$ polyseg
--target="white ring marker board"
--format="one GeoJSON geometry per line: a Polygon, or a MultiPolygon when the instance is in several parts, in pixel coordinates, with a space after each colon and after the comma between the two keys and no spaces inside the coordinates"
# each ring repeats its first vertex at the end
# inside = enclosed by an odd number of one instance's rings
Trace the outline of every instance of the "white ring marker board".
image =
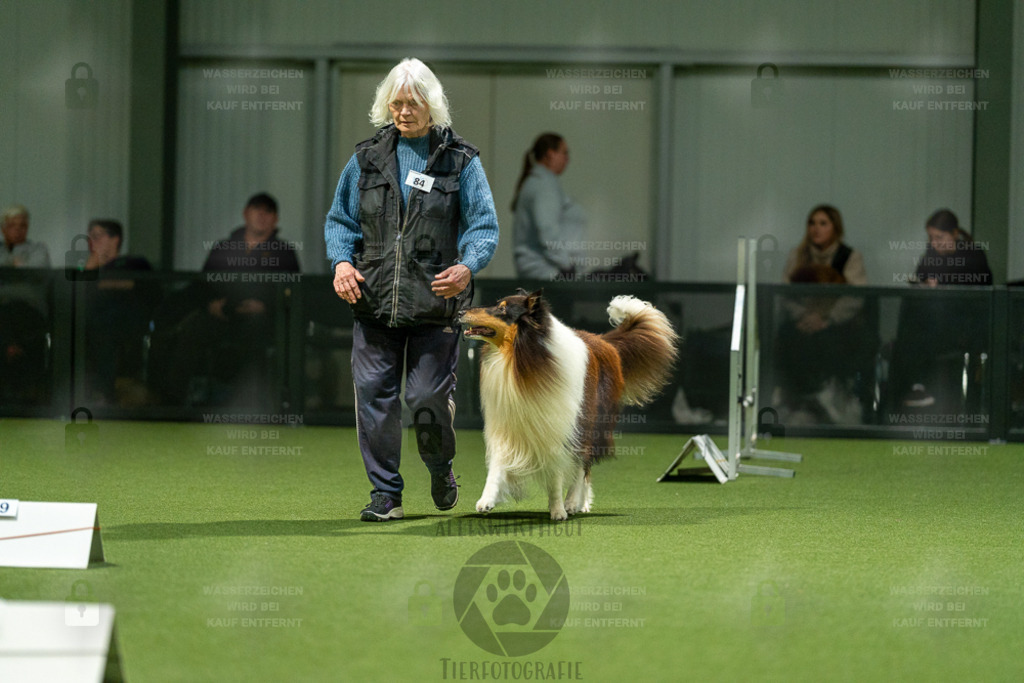
{"type": "Polygon", "coordinates": [[[96,503],[74,503],[36,502],[1,499],[0,504],[0,567],[84,569],[92,562],[104,562],[96,503]]]}
{"type": "Polygon", "coordinates": [[[113,632],[115,610],[110,604],[19,601],[0,601],[0,679],[6,683],[45,681],[58,681],[62,683],[99,682],[107,675],[115,679],[123,678],[120,660],[113,632]],[[68,613],[81,611],[89,617],[83,625],[67,618],[68,613]]]}

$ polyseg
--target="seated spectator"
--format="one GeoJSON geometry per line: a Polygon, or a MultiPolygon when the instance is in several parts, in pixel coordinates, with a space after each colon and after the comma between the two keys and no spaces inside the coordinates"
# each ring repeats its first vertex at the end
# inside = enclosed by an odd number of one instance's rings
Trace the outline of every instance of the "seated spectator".
{"type": "MultiPolygon", "coordinates": [[[[861,314],[864,299],[855,296],[809,295],[782,301],[786,316],[779,328],[776,351],[779,394],[774,402],[791,410],[809,412],[813,422],[859,422],[861,408],[856,399],[867,380],[863,375],[866,349],[870,350],[861,314]]],[[[823,204],[813,208],[808,216],[803,241],[790,253],[783,276],[788,283],[850,284],[863,285],[867,282],[862,255],[843,242],[844,228],[841,214],[835,207],[823,204]]]]}
{"type": "MultiPolygon", "coordinates": [[[[49,352],[50,312],[47,283],[29,276],[8,271],[12,276],[0,281],[0,400],[6,403],[30,404],[43,402],[46,394],[47,356],[49,352]]],[[[46,245],[28,240],[29,214],[23,205],[12,205],[3,211],[0,221],[3,243],[0,247],[0,268],[19,269],[47,269],[51,266],[46,245]]]]}
{"type": "Polygon", "coordinates": [[[89,247],[90,255],[85,266],[85,270],[96,269],[108,271],[123,270],[148,271],[152,270],[151,264],[143,257],[120,254],[123,240],[123,227],[118,221],[105,219],[98,219],[91,222],[88,229],[89,247]]]}
{"type": "MultiPolygon", "coordinates": [[[[969,361],[978,357],[986,340],[986,312],[965,298],[943,298],[938,294],[934,297],[906,299],[902,307],[893,357],[893,386],[905,408],[917,409],[937,407],[942,410],[952,410],[963,407],[963,374],[965,353],[969,361]]],[[[926,220],[928,246],[917,266],[914,279],[916,286],[932,288],[940,286],[976,285],[989,286],[994,282],[984,251],[959,224],[957,216],[949,209],[940,209],[926,220]]]]}
{"type": "MultiPolygon", "coordinates": [[[[297,273],[301,270],[293,246],[277,236],[278,206],[276,200],[268,194],[260,193],[250,198],[243,212],[244,224],[232,232],[230,236],[214,245],[203,267],[204,272],[297,273]]],[[[211,301],[210,313],[220,319],[236,315],[264,314],[275,290],[272,277],[264,282],[256,281],[245,283],[223,282],[210,289],[219,295],[211,301]]]]}
{"type": "Polygon", "coordinates": [[[107,278],[109,272],[152,271],[150,263],[143,257],[120,254],[124,233],[122,225],[117,220],[97,219],[89,224],[88,234],[90,254],[85,266],[86,270],[98,270],[104,275],[92,286],[83,289],[86,309],[85,320],[87,400],[92,404],[134,404],[145,400],[141,383],[143,360],[144,335],[159,293],[155,282],[137,281],[128,277],[107,278]]]}
{"type": "Polygon", "coordinates": [[[47,393],[47,360],[50,344],[50,326],[45,294],[47,286],[45,282],[35,283],[20,281],[13,284],[0,284],[0,403],[15,405],[29,405],[45,402],[47,393]],[[44,305],[41,311],[40,302],[44,305]]]}
{"type": "Polygon", "coordinates": [[[3,247],[0,251],[0,267],[31,268],[39,268],[48,269],[50,265],[49,253],[45,245],[41,243],[29,241],[27,237],[29,226],[29,215],[27,209],[20,205],[13,205],[4,210],[2,217],[2,233],[4,242],[3,247]]]}
{"type": "MultiPolygon", "coordinates": [[[[830,205],[823,204],[814,207],[808,215],[805,234],[800,244],[790,252],[785,268],[784,279],[788,282],[794,282],[794,276],[800,269],[818,266],[826,266],[837,272],[849,284],[865,285],[867,282],[862,255],[843,242],[844,226],[842,217],[838,209],[830,205]]],[[[804,281],[808,281],[807,276],[797,276],[804,281]]],[[[819,321],[815,326],[820,326],[823,321],[819,321]]]]}
{"type": "Polygon", "coordinates": [[[988,265],[985,253],[974,241],[969,233],[959,226],[958,219],[954,213],[947,209],[941,209],[932,214],[926,223],[926,232],[928,236],[928,246],[917,267],[915,275],[916,282],[923,285],[933,287],[940,285],[974,285],[989,286],[993,284],[991,271],[988,265]]]}
{"type": "Polygon", "coordinates": [[[278,204],[269,194],[261,193],[250,198],[243,211],[244,224],[212,247],[203,268],[208,275],[194,302],[200,307],[175,326],[174,334],[181,339],[176,344],[181,350],[171,365],[175,370],[175,379],[164,388],[171,398],[192,402],[222,403],[235,398],[250,403],[255,399],[270,400],[264,384],[269,375],[267,355],[273,344],[275,300],[284,274],[301,272],[294,246],[278,237],[278,204]],[[203,387],[181,386],[196,377],[205,383],[203,387]]]}

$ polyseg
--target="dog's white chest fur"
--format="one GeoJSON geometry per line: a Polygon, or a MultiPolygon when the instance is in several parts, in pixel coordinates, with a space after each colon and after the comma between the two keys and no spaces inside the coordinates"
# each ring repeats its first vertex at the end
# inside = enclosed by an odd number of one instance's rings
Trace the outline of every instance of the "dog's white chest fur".
{"type": "Polygon", "coordinates": [[[498,465],[511,473],[532,474],[572,460],[564,456],[574,448],[577,436],[575,431],[582,405],[589,351],[583,340],[557,319],[552,318],[548,334],[542,343],[546,344],[554,360],[548,376],[543,377],[542,390],[533,390],[526,395],[516,381],[508,357],[497,351],[486,354],[481,369],[481,398],[484,415],[488,462],[490,466],[498,465]]]}

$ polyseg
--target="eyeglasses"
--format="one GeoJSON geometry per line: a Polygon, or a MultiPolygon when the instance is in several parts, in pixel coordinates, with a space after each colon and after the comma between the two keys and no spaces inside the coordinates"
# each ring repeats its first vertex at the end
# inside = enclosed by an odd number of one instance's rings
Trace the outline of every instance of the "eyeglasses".
{"type": "Polygon", "coordinates": [[[389,103],[389,109],[394,112],[400,112],[407,107],[411,111],[416,112],[423,109],[423,105],[413,100],[395,100],[389,103]]]}

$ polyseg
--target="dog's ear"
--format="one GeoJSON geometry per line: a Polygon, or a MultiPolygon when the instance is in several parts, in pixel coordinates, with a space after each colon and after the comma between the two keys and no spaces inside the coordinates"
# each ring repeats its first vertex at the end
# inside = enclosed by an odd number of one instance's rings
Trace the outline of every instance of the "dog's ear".
{"type": "Polygon", "coordinates": [[[529,295],[529,293],[524,288],[520,287],[516,289],[517,294],[525,297],[529,295]]]}
{"type": "Polygon", "coordinates": [[[526,295],[525,307],[529,315],[533,315],[543,310],[543,301],[542,297],[543,293],[543,289],[539,289],[526,295]]]}
{"type": "Polygon", "coordinates": [[[525,294],[525,299],[523,305],[525,310],[520,320],[531,328],[538,330],[542,328],[544,313],[546,309],[546,303],[541,299],[539,291],[525,294]]]}

